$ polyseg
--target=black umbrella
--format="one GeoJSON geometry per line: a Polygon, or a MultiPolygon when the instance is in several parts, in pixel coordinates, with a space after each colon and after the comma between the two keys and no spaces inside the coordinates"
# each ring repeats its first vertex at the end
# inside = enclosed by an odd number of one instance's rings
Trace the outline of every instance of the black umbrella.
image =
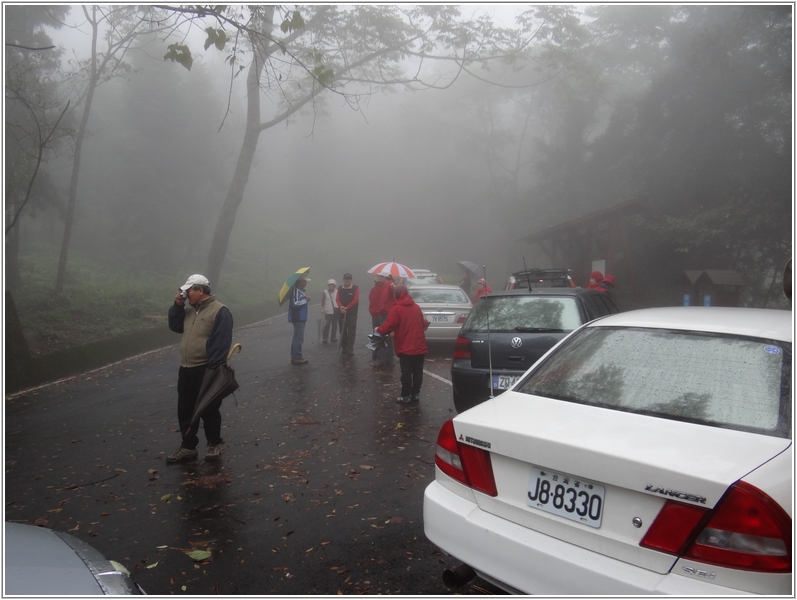
{"type": "MultiPolygon", "coordinates": [[[[213,369],[207,368],[203,378],[192,418],[185,435],[197,424],[204,410],[212,403],[228,396],[238,389],[239,385],[235,378],[234,369],[225,362],[217,368],[213,369]]],[[[228,354],[227,361],[231,358],[234,352],[240,352],[242,348],[240,344],[235,344],[230,350],[228,354]]]]}
{"type": "Polygon", "coordinates": [[[472,279],[478,280],[480,278],[481,274],[479,265],[471,261],[458,261],[457,263],[464,271],[472,276],[472,279]]]}

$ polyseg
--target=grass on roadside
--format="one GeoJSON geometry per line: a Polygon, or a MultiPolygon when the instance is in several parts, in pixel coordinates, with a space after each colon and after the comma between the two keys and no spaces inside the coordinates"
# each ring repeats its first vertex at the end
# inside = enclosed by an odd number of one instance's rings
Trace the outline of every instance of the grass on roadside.
{"type": "MultiPolygon", "coordinates": [[[[71,253],[65,290],[59,297],[54,294],[57,260],[51,254],[43,252],[27,253],[19,259],[23,284],[11,292],[31,353],[37,355],[149,329],[166,327],[167,313],[177,288],[187,275],[183,272],[167,274],[150,271],[131,272],[98,264],[93,260],[77,253],[71,253]]],[[[227,306],[244,308],[256,305],[262,298],[252,296],[247,285],[231,276],[224,286],[224,298],[220,298],[227,306]]]]}

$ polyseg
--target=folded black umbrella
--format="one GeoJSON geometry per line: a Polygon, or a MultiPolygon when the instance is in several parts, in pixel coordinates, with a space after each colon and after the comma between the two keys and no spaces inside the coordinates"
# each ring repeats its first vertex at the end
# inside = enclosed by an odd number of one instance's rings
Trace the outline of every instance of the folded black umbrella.
{"type": "MultiPolygon", "coordinates": [[[[192,418],[186,433],[187,436],[190,429],[197,425],[202,413],[211,403],[224,398],[230,395],[240,387],[235,377],[234,370],[227,362],[225,362],[215,369],[207,368],[203,378],[192,418]]],[[[241,349],[241,344],[235,344],[231,349],[228,355],[228,361],[236,350],[240,353],[241,349]]]]}

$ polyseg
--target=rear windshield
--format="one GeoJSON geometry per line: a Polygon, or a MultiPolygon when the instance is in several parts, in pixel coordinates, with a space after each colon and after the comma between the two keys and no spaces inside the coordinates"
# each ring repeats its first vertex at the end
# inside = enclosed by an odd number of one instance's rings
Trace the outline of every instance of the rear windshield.
{"type": "Polygon", "coordinates": [[[487,331],[489,321],[489,330],[497,332],[511,332],[522,330],[571,331],[579,327],[582,323],[575,298],[571,297],[507,296],[497,296],[495,297],[485,297],[478,302],[472,310],[468,319],[463,327],[463,331],[487,331]]]}
{"type": "Polygon", "coordinates": [[[517,390],[525,393],[619,410],[789,438],[791,434],[790,384],[791,370],[791,343],[709,334],[651,329],[609,328],[585,328],[570,339],[531,374],[517,390]]]}
{"type": "Polygon", "coordinates": [[[411,288],[409,291],[410,296],[414,299],[416,303],[451,304],[466,304],[470,301],[462,289],[447,289],[443,290],[439,289],[411,288]]]}

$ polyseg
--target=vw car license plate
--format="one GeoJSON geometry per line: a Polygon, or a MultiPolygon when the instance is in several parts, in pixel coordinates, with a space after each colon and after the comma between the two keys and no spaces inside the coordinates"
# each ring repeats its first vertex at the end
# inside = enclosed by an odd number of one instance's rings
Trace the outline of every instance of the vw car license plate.
{"type": "Polygon", "coordinates": [[[493,379],[492,384],[493,389],[508,389],[516,383],[520,376],[500,375],[493,375],[493,379]]]}
{"type": "Polygon", "coordinates": [[[527,505],[596,528],[600,528],[604,504],[605,488],[599,485],[583,479],[559,474],[533,466],[530,478],[526,500],[527,505]]]}

